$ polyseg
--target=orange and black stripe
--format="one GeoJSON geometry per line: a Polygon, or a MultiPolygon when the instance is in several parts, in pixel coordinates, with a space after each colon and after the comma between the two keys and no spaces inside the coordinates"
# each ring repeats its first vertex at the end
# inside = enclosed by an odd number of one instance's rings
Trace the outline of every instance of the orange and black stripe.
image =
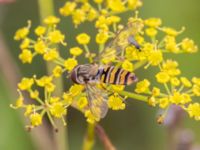
{"type": "Polygon", "coordinates": [[[135,75],[132,73],[121,68],[118,68],[113,66],[109,66],[109,67],[104,68],[101,75],[101,81],[105,83],[113,84],[118,85],[125,85],[133,83],[136,79],[135,75]]]}

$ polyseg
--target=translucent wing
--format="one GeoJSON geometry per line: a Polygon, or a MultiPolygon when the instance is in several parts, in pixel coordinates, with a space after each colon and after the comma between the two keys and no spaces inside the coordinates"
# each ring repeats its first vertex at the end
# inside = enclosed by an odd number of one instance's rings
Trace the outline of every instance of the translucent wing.
{"type": "Polygon", "coordinates": [[[93,115],[97,118],[104,118],[108,111],[107,98],[107,93],[103,90],[102,90],[95,85],[89,84],[87,84],[86,87],[86,91],[89,103],[89,107],[93,115]]]}
{"type": "Polygon", "coordinates": [[[111,61],[117,58],[118,57],[122,56],[126,47],[130,45],[134,45],[137,49],[140,49],[140,45],[137,42],[134,37],[141,31],[143,27],[143,23],[139,20],[133,20],[135,21],[130,21],[127,26],[118,33],[117,34],[115,38],[110,42],[100,54],[98,59],[99,59],[104,62],[104,60],[111,61]]]}

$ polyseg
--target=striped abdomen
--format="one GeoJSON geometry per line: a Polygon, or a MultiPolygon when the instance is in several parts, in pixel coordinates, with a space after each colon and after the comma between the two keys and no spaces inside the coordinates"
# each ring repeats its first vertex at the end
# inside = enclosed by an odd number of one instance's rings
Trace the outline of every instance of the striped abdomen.
{"type": "Polygon", "coordinates": [[[111,84],[122,85],[127,85],[132,84],[132,83],[137,81],[137,80],[136,76],[132,73],[121,68],[118,68],[114,66],[108,66],[110,67],[105,67],[102,72],[100,76],[101,83],[102,82],[111,84]]]}

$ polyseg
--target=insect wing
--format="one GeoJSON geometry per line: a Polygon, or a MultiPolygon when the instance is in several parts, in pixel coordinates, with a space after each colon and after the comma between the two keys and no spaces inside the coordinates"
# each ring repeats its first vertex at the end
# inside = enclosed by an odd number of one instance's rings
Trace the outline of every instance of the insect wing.
{"type": "Polygon", "coordinates": [[[104,118],[108,111],[107,98],[107,93],[99,88],[95,85],[88,84],[87,83],[86,88],[87,98],[88,96],[89,107],[93,115],[97,118],[104,118]]]}

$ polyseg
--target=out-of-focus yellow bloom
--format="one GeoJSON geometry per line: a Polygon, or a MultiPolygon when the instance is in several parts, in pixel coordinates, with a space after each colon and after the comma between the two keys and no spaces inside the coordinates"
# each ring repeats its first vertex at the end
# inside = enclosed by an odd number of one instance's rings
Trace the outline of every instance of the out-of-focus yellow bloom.
{"type": "Polygon", "coordinates": [[[178,92],[175,91],[175,93],[174,91],[172,96],[170,96],[170,102],[177,105],[180,104],[185,104],[189,102],[191,102],[191,97],[187,94],[186,93],[182,94],[178,92]]]}
{"type": "Polygon", "coordinates": [[[36,79],[36,81],[37,85],[43,87],[47,84],[51,83],[53,78],[50,76],[44,76],[39,79],[36,79]]]}
{"type": "Polygon", "coordinates": [[[129,61],[127,60],[125,60],[122,64],[122,68],[125,70],[132,72],[134,68],[133,64],[129,61]]]}
{"type": "Polygon", "coordinates": [[[20,49],[23,49],[21,50],[26,49],[30,46],[30,39],[29,38],[25,38],[20,45],[20,49]]]}
{"type": "Polygon", "coordinates": [[[192,93],[193,92],[195,96],[200,96],[200,87],[197,85],[193,85],[192,89],[192,93]]]}
{"type": "Polygon", "coordinates": [[[96,41],[98,44],[102,44],[106,43],[109,37],[108,32],[99,32],[96,36],[96,41]]]}
{"type": "Polygon", "coordinates": [[[150,97],[148,100],[148,104],[153,107],[155,107],[157,103],[157,102],[154,96],[150,97]]]}
{"type": "Polygon", "coordinates": [[[48,25],[52,25],[56,24],[60,22],[60,19],[58,17],[54,16],[50,16],[46,17],[43,21],[44,23],[48,25]]]}
{"type": "Polygon", "coordinates": [[[82,54],[83,50],[79,47],[73,47],[71,48],[70,49],[70,54],[75,55],[73,56],[78,56],[82,54]]]}
{"type": "Polygon", "coordinates": [[[63,7],[59,9],[60,14],[64,16],[68,16],[72,14],[75,9],[77,5],[75,2],[66,2],[64,6],[63,7]]]}
{"type": "Polygon", "coordinates": [[[38,113],[34,113],[30,115],[30,121],[32,126],[34,127],[38,126],[42,124],[42,116],[38,113]]]}
{"type": "Polygon", "coordinates": [[[149,26],[150,27],[155,28],[159,27],[162,23],[162,22],[160,18],[150,18],[148,19],[147,19],[144,21],[145,25],[149,26]]]}
{"type": "Polygon", "coordinates": [[[67,58],[69,59],[65,60],[64,65],[67,70],[70,71],[76,66],[78,65],[78,63],[76,59],[72,58],[67,58]]]}
{"type": "Polygon", "coordinates": [[[140,93],[145,93],[149,91],[150,82],[146,79],[145,79],[141,81],[136,84],[136,87],[135,92],[140,93]]]}
{"type": "Polygon", "coordinates": [[[92,111],[88,110],[87,111],[86,110],[84,114],[87,119],[86,121],[89,123],[94,124],[94,123],[99,121],[100,119],[101,118],[97,118],[90,112],[92,111]]]}
{"type": "Polygon", "coordinates": [[[170,83],[174,86],[179,86],[180,85],[180,81],[177,77],[173,77],[170,79],[170,83]]]}
{"type": "Polygon", "coordinates": [[[155,37],[157,35],[158,31],[154,28],[147,28],[145,31],[146,35],[150,37],[155,37]]]}
{"type": "Polygon", "coordinates": [[[125,87],[124,85],[111,85],[112,90],[117,91],[115,92],[119,91],[123,91],[125,87]]]}
{"type": "Polygon", "coordinates": [[[81,93],[84,88],[82,85],[74,84],[76,85],[74,85],[70,87],[69,91],[72,96],[76,96],[81,93]]]}
{"type": "Polygon", "coordinates": [[[23,49],[21,55],[20,53],[19,58],[22,62],[23,63],[31,63],[33,58],[33,55],[30,50],[26,49],[23,49]]]}
{"type": "Polygon", "coordinates": [[[156,87],[153,87],[152,91],[152,95],[155,96],[159,96],[160,94],[160,89],[156,87]]]}
{"type": "Polygon", "coordinates": [[[189,105],[187,109],[187,113],[188,112],[190,117],[195,119],[196,120],[200,120],[200,104],[198,103],[192,103],[194,104],[189,104],[189,105]]]}
{"type": "Polygon", "coordinates": [[[42,26],[38,26],[35,30],[35,34],[39,36],[40,36],[44,35],[46,31],[46,27],[42,26]]]}
{"type": "Polygon", "coordinates": [[[34,80],[31,78],[24,78],[26,77],[22,78],[21,82],[19,83],[18,84],[19,89],[22,90],[29,90],[32,86],[34,84],[34,80]]]}
{"type": "Polygon", "coordinates": [[[191,53],[197,52],[198,51],[198,47],[195,45],[194,41],[188,38],[187,38],[183,39],[183,41],[181,42],[181,46],[184,51],[191,53]]]}
{"type": "Polygon", "coordinates": [[[191,87],[192,85],[192,84],[186,77],[182,77],[180,78],[182,83],[185,87],[191,87]]]}
{"type": "Polygon", "coordinates": [[[90,41],[90,36],[89,35],[85,33],[83,33],[79,34],[76,38],[76,39],[79,44],[85,45],[89,43],[90,41]]]}
{"type": "Polygon", "coordinates": [[[169,105],[169,99],[165,97],[164,98],[160,98],[159,101],[159,107],[163,109],[167,108],[169,105]]]}
{"type": "Polygon", "coordinates": [[[125,7],[122,0],[107,0],[107,5],[112,11],[117,12],[121,12],[125,10],[125,7]]]}
{"type": "Polygon", "coordinates": [[[75,25],[76,28],[77,26],[78,25],[85,21],[86,19],[86,14],[84,10],[80,9],[77,9],[73,11],[72,16],[73,22],[75,25]]]}
{"type": "Polygon", "coordinates": [[[33,99],[37,99],[39,95],[39,91],[37,90],[32,91],[31,89],[30,93],[30,97],[33,99]]]}
{"type": "Polygon", "coordinates": [[[162,70],[168,74],[170,76],[175,76],[180,75],[181,72],[180,69],[176,68],[178,67],[178,63],[175,61],[170,60],[166,60],[162,65],[162,70]]]}
{"type": "Polygon", "coordinates": [[[58,66],[57,66],[53,69],[52,73],[53,72],[54,77],[60,77],[62,74],[62,67],[58,66]]]}
{"type": "Polygon", "coordinates": [[[28,116],[34,111],[35,105],[27,105],[26,108],[26,110],[24,114],[26,116],[28,116]]]}
{"type": "Polygon", "coordinates": [[[85,108],[88,104],[88,102],[87,97],[81,97],[80,99],[79,97],[77,104],[80,109],[81,109],[85,108]]]}
{"type": "Polygon", "coordinates": [[[151,65],[156,66],[160,64],[163,60],[162,52],[159,50],[155,50],[157,51],[152,51],[148,57],[148,59],[151,65]]]}
{"type": "Polygon", "coordinates": [[[28,26],[26,27],[21,28],[17,30],[14,36],[14,40],[18,40],[16,41],[26,38],[29,33],[30,28],[31,24],[30,20],[29,22],[28,20],[28,26]]]}
{"type": "Polygon", "coordinates": [[[156,76],[157,82],[162,83],[166,83],[170,80],[170,76],[165,72],[160,72],[156,74],[156,76]]]}

